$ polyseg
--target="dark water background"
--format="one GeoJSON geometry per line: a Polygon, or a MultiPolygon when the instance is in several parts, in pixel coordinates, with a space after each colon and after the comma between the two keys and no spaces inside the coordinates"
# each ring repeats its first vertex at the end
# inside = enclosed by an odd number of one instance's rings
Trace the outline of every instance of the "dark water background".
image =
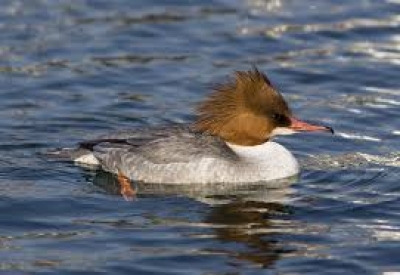
{"type": "Polygon", "coordinates": [[[124,0],[1,0],[0,16],[0,273],[11,274],[358,274],[400,271],[400,174],[398,157],[400,128],[400,77],[400,0],[379,1],[211,0],[198,1],[124,0]],[[291,185],[269,190],[262,187],[233,190],[163,190],[160,186],[143,189],[135,202],[125,202],[118,194],[112,178],[106,174],[95,174],[71,164],[44,159],[39,153],[51,148],[70,145],[79,140],[116,129],[191,121],[195,104],[207,94],[211,86],[235,70],[251,68],[254,64],[267,73],[288,99],[299,117],[322,122],[335,128],[337,135],[314,134],[281,138],[280,142],[292,150],[306,164],[299,180],[291,185]],[[310,157],[315,163],[306,165],[310,157]]]}

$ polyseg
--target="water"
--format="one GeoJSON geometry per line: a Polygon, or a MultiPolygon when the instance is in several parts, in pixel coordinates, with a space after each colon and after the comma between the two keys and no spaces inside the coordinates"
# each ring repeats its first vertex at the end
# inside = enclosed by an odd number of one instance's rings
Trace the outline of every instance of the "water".
{"type": "Polygon", "coordinates": [[[0,269],[2,274],[350,274],[400,272],[400,199],[398,150],[400,106],[398,77],[400,58],[400,2],[395,0],[375,1],[208,0],[202,1],[2,0],[0,12],[0,155],[0,269]],[[104,172],[96,174],[68,163],[46,160],[39,153],[55,147],[69,146],[80,140],[118,129],[191,121],[195,104],[207,94],[210,86],[222,80],[233,70],[248,69],[255,64],[268,75],[289,101],[297,116],[332,126],[338,134],[310,134],[280,138],[279,142],[292,150],[303,163],[304,169],[296,182],[286,182],[279,188],[252,186],[227,190],[221,187],[198,190],[143,186],[136,201],[126,202],[118,194],[114,179],[104,172]]]}

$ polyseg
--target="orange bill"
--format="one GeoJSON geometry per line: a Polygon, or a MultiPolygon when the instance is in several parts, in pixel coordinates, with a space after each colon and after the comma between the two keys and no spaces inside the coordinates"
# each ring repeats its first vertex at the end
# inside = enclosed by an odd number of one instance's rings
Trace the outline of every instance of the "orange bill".
{"type": "Polygon", "coordinates": [[[290,119],[291,123],[289,127],[291,129],[295,131],[327,131],[333,134],[334,134],[334,130],[331,127],[327,126],[317,125],[308,123],[304,121],[298,119],[294,117],[291,117],[290,119]]]}

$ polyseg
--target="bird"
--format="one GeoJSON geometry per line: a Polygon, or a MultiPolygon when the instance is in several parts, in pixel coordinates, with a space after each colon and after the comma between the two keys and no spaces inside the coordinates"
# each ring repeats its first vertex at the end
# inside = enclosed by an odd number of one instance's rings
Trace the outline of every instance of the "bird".
{"type": "Polygon", "coordinates": [[[54,151],[53,154],[65,157],[81,165],[90,165],[116,175],[121,188],[121,194],[128,200],[136,194],[129,184],[133,181],[164,184],[201,184],[224,183],[245,183],[277,180],[297,175],[300,171],[299,163],[290,151],[272,139],[278,135],[288,135],[300,132],[334,132],[331,127],[309,123],[299,119],[294,115],[287,102],[264,73],[255,67],[246,71],[237,71],[225,82],[216,86],[212,91],[196,108],[196,118],[192,123],[155,126],[117,131],[89,140],[80,141],[75,148],[66,148],[54,151]]]}

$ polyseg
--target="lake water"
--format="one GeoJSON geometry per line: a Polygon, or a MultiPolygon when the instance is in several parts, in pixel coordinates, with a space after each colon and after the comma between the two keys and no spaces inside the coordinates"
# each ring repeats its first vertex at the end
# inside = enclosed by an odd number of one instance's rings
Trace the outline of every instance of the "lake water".
{"type": "Polygon", "coordinates": [[[385,272],[400,272],[400,156],[399,152],[400,118],[400,0],[379,1],[209,0],[200,1],[122,0],[2,0],[0,12],[0,274],[381,274],[385,272]],[[71,146],[78,141],[118,129],[192,121],[194,108],[214,84],[224,80],[232,71],[249,69],[254,65],[266,73],[287,98],[298,117],[332,126],[337,134],[304,134],[277,139],[298,157],[303,166],[302,174],[292,182],[281,182],[278,187],[254,186],[182,189],[148,185],[140,188],[138,198],[131,203],[119,197],[114,178],[105,173],[95,173],[68,163],[46,159],[40,153],[55,147],[71,146]]]}

